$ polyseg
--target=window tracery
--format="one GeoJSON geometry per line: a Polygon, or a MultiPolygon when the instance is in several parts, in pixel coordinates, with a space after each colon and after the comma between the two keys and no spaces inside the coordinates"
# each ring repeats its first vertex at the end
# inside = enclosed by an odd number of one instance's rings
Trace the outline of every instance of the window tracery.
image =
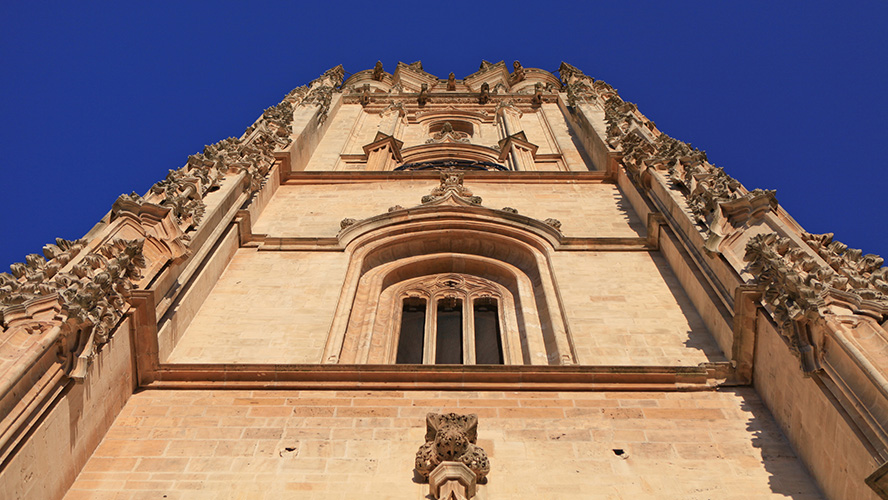
{"type": "Polygon", "coordinates": [[[505,321],[503,308],[508,292],[500,284],[475,276],[452,273],[427,276],[397,285],[395,296],[399,305],[395,312],[400,315],[393,323],[399,330],[392,335],[396,348],[395,362],[411,364],[504,364],[503,333],[505,321]]]}

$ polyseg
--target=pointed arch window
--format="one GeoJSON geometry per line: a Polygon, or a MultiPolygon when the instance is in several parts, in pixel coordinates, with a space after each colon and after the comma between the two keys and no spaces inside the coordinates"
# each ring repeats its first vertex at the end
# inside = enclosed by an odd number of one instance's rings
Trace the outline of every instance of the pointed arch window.
{"type": "Polygon", "coordinates": [[[503,337],[505,317],[502,305],[504,296],[502,286],[479,277],[455,274],[447,274],[422,279],[408,284],[401,292],[400,319],[393,324],[400,326],[394,337],[396,341],[396,364],[504,364],[506,360],[503,337]]]}

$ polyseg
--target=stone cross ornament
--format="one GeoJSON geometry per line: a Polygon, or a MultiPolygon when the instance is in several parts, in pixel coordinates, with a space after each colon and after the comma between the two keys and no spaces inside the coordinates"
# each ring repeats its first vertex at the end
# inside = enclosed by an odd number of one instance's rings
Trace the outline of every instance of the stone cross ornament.
{"type": "Polygon", "coordinates": [[[478,419],[476,414],[460,415],[453,413],[440,414],[429,413],[426,418],[427,430],[424,443],[416,453],[415,469],[424,478],[428,480],[429,476],[436,467],[443,462],[461,462],[474,473],[478,481],[482,480],[491,470],[486,452],[480,447],[476,445],[478,419]]]}

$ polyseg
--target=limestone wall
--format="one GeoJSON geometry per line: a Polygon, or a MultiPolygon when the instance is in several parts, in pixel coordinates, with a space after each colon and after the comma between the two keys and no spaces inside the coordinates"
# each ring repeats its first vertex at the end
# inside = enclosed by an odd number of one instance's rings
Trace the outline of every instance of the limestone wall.
{"type": "Polygon", "coordinates": [[[760,312],[756,325],[757,337],[754,385],[761,397],[774,412],[774,416],[782,428],[786,429],[793,446],[811,469],[830,498],[863,499],[875,499],[879,497],[863,482],[879,465],[855,433],[853,423],[849,425],[848,416],[812,378],[804,377],[801,372],[798,359],[792,356],[791,352],[770,321],[760,312]]]}
{"type": "Polygon", "coordinates": [[[217,363],[319,363],[339,295],[346,267],[346,256],[340,252],[264,252],[242,247],[236,253],[169,357],[169,362],[180,363],[210,362],[217,363]]]}
{"type": "MultiPolygon", "coordinates": [[[[392,206],[414,207],[440,182],[436,179],[325,184],[282,185],[254,225],[253,232],[272,236],[331,237],[339,233],[342,218],[362,219],[385,213],[392,206]]],[[[637,217],[614,184],[585,183],[567,184],[559,183],[485,182],[468,178],[464,183],[474,194],[483,198],[483,206],[498,209],[508,206],[517,209],[521,214],[542,220],[552,217],[561,221],[563,234],[567,236],[602,237],[637,237],[645,235],[644,223],[637,217]]]]}
{"type": "Polygon", "coordinates": [[[556,252],[553,259],[557,283],[580,364],[621,365],[695,365],[703,362],[722,361],[726,359],[663,257],[657,252],[556,252]]]}
{"type": "Polygon", "coordinates": [[[60,392],[55,404],[50,407],[34,425],[23,447],[13,455],[0,471],[0,499],[37,500],[61,498],[89,458],[133,392],[134,387],[129,319],[120,324],[117,334],[102,348],[90,366],[84,383],[68,382],[60,392]]]}
{"type": "Polygon", "coordinates": [[[429,487],[416,481],[413,471],[415,451],[424,441],[426,412],[454,411],[479,415],[478,443],[490,456],[491,470],[487,484],[480,486],[477,499],[549,499],[636,498],[731,499],[768,498],[819,499],[821,495],[752,388],[711,392],[673,393],[558,392],[298,391],[182,390],[145,391],[133,396],[65,498],[69,500],[104,498],[125,492],[137,497],[164,496],[168,499],[277,499],[425,498],[429,487]]]}

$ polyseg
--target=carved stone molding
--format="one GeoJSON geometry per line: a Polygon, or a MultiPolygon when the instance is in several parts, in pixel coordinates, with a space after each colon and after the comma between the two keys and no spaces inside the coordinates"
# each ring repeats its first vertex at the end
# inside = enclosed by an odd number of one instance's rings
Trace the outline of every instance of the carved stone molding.
{"type": "Polygon", "coordinates": [[[428,479],[433,470],[443,462],[460,462],[466,465],[475,475],[478,481],[483,480],[491,470],[486,452],[476,444],[478,419],[476,414],[461,415],[450,413],[443,414],[429,413],[426,418],[427,431],[425,437],[425,442],[417,452],[415,462],[415,469],[424,479],[428,479]]]}
{"type": "Polygon", "coordinates": [[[806,374],[818,370],[820,366],[819,346],[813,344],[810,328],[831,313],[830,306],[847,308],[855,313],[871,317],[882,324],[888,318],[888,268],[881,268],[883,260],[875,255],[862,256],[860,250],[848,250],[844,244],[832,241],[832,234],[818,235],[804,234],[803,238],[813,250],[824,258],[826,265],[804,248],[794,245],[791,240],[772,233],[754,236],[747,244],[745,258],[750,263],[748,271],[755,276],[755,281],[763,287],[763,301],[772,313],[782,335],[787,338],[794,353],[799,356],[806,374]]]}
{"type": "Polygon", "coordinates": [[[140,270],[146,266],[142,253],[143,240],[115,240],[86,255],[79,255],[85,244],[84,240],[70,241],[58,239],[56,245],[46,245],[43,257],[35,254],[27,256],[26,263],[11,265],[12,274],[0,273],[0,319],[5,330],[21,328],[32,334],[41,334],[53,327],[61,327],[58,353],[66,374],[75,379],[82,380],[91,361],[100,347],[108,342],[113,331],[129,307],[129,292],[140,277],[140,270]]]}
{"type": "Polygon", "coordinates": [[[341,65],[330,69],[308,85],[293,89],[280,103],[265,110],[257,122],[249,127],[241,138],[230,137],[204,148],[203,152],[189,156],[185,166],[177,170],[171,170],[165,179],[154,184],[144,198],[136,194],[121,195],[112,210],[112,217],[122,210],[133,211],[138,206],[140,212],[148,211],[150,206],[161,207],[172,211],[183,232],[196,228],[200,224],[205,212],[205,204],[203,200],[207,193],[218,188],[225,175],[231,173],[244,173],[248,181],[248,190],[255,194],[264,184],[275,161],[274,152],[290,145],[294,112],[299,106],[316,105],[320,107],[318,114],[319,121],[323,122],[329,109],[333,94],[341,84],[344,72],[341,65]]]}
{"type": "MultiPolygon", "coordinates": [[[[655,125],[640,114],[634,104],[623,101],[612,88],[604,94],[592,92],[597,103],[603,107],[607,124],[606,141],[611,148],[619,151],[621,155],[620,161],[629,173],[643,185],[647,185],[650,171],[664,171],[672,182],[673,188],[685,198],[694,220],[700,227],[706,242],[706,250],[717,252],[722,241],[745,226],[758,220],[777,207],[775,192],[771,190],[746,190],[738,181],[710,163],[705,152],[656,130],[655,125]],[[606,100],[601,99],[606,93],[606,100]]],[[[587,84],[589,78],[563,66],[562,76],[566,79],[568,87],[587,84]]]]}
{"type": "Polygon", "coordinates": [[[445,121],[440,131],[433,134],[426,142],[428,144],[450,142],[456,142],[469,143],[470,141],[469,133],[454,130],[452,125],[449,121],[445,121]]]}

